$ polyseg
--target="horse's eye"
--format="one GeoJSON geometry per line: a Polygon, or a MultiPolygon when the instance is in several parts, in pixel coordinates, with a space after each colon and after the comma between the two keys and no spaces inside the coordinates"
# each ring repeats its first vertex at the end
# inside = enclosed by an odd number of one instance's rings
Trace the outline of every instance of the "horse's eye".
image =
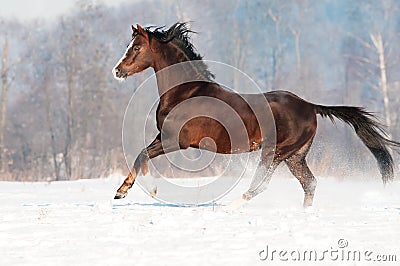
{"type": "Polygon", "coordinates": [[[140,47],[136,46],[135,45],[133,49],[135,50],[133,51],[139,51],[140,49],[140,47]]]}

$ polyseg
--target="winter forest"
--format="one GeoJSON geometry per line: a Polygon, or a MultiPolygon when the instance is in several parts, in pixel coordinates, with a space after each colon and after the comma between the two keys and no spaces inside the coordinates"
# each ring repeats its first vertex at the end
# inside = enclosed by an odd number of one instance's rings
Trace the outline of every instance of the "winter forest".
{"type": "MultiPolygon", "coordinates": [[[[192,42],[204,59],[222,62],[236,67],[253,78],[264,91],[279,89],[288,90],[313,103],[329,105],[349,105],[362,106],[373,112],[386,127],[389,136],[395,140],[400,139],[400,2],[393,0],[323,0],[319,1],[295,0],[242,1],[238,0],[200,1],[134,1],[111,7],[98,2],[80,0],[68,14],[52,19],[21,20],[0,18],[0,91],[0,180],[35,181],[46,181],[104,177],[116,171],[127,173],[121,140],[122,123],[125,109],[134,90],[153,72],[149,70],[122,83],[115,80],[111,71],[131,40],[131,24],[169,26],[178,21],[190,21],[190,28],[198,34],[192,34],[192,42]]],[[[375,159],[362,144],[351,128],[338,121],[334,127],[329,120],[319,119],[318,132],[308,159],[310,167],[316,175],[331,175],[340,178],[351,178],[367,171],[377,171],[375,159]]],[[[395,152],[394,156],[397,166],[400,158],[395,152]]],[[[144,116],[139,105],[137,116],[144,116]]],[[[137,148],[140,152],[142,142],[138,141],[137,148]]]]}

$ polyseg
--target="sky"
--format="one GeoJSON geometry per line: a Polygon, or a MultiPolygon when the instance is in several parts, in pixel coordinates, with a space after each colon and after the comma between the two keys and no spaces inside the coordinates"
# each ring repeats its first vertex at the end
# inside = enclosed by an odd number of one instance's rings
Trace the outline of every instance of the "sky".
{"type": "MultiPolygon", "coordinates": [[[[76,0],[64,0],[60,1],[50,0],[0,0],[0,17],[11,18],[17,18],[23,20],[28,20],[36,18],[49,19],[56,17],[59,15],[68,13],[69,10],[76,4],[76,0]]],[[[98,0],[92,2],[99,2],[104,3],[108,5],[117,5],[130,0],[98,0]]]]}

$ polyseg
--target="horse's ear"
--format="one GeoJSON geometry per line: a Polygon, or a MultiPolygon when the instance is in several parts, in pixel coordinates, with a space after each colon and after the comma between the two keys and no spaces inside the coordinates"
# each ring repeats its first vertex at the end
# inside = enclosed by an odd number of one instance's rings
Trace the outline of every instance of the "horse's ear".
{"type": "Polygon", "coordinates": [[[137,27],[137,31],[138,31],[140,35],[144,36],[146,39],[147,40],[148,40],[148,36],[149,37],[147,32],[138,24],[135,26],[137,27]]]}
{"type": "Polygon", "coordinates": [[[138,30],[132,25],[131,24],[132,32],[132,38],[133,38],[138,35],[138,30]]]}

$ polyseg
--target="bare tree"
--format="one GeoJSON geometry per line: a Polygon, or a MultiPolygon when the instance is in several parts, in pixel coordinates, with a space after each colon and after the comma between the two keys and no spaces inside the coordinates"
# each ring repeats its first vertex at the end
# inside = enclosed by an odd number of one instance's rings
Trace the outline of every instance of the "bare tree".
{"type": "Polygon", "coordinates": [[[7,100],[9,84],[7,76],[8,68],[7,64],[8,62],[8,41],[6,38],[3,48],[2,64],[1,71],[1,81],[2,87],[1,91],[0,122],[0,169],[2,172],[5,171],[5,159],[6,161],[5,155],[4,138],[6,118],[7,112],[7,100]]]}
{"type": "Polygon", "coordinates": [[[357,71],[356,74],[361,78],[367,82],[369,86],[381,93],[383,101],[385,123],[389,128],[392,124],[391,111],[392,113],[389,92],[389,87],[387,74],[388,58],[385,48],[388,44],[383,41],[382,33],[370,33],[370,41],[366,41],[359,37],[351,34],[350,36],[354,39],[371,53],[364,55],[353,55],[345,54],[360,66],[363,71],[357,71]]]}
{"type": "Polygon", "coordinates": [[[75,121],[75,111],[78,107],[76,103],[76,98],[79,66],[82,62],[77,50],[83,45],[81,41],[81,31],[79,27],[74,27],[77,25],[68,21],[63,18],[61,21],[61,30],[66,39],[59,52],[61,69],[65,79],[66,98],[65,115],[66,120],[65,137],[63,151],[63,160],[65,167],[66,178],[71,179],[73,172],[73,158],[76,126],[75,121]]]}
{"type": "Polygon", "coordinates": [[[300,43],[301,29],[297,29],[292,26],[289,26],[289,28],[295,39],[295,43],[296,61],[296,71],[298,78],[299,80],[301,76],[301,60],[300,47],[300,43]]]}
{"type": "Polygon", "coordinates": [[[384,104],[385,118],[386,126],[390,127],[391,125],[391,121],[389,101],[388,88],[387,76],[386,65],[387,65],[384,47],[384,45],[381,32],[376,34],[371,34],[370,37],[374,46],[379,59],[377,65],[379,69],[380,75],[379,87],[382,93],[384,104]]]}
{"type": "Polygon", "coordinates": [[[281,39],[280,37],[281,33],[281,29],[282,17],[279,11],[274,12],[271,8],[270,10],[269,8],[268,13],[273,22],[275,26],[275,30],[276,40],[275,47],[273,48],[272,59],[272,73],[273,87],[276,88],[277,86],[277,81],[278,77],[280,74],[281,54],[282,50],[281,45],[281,39]]]}
{"type": "Polygon", "coordinates": [[[43,91],[44,89],[45,98],[46,120],[48,128],[50,138],[50,142],[52,158],[54,171],[54,174],[56,181],[61,180],[60,169],[60,162],[58,158],[57,146],[56,141],[55,132],[53,122],[51,118],[51,100],[48,89],[48,79],[47,74],[44,78],[44,81],[42,85],[43,91]]]}
{"type": "Polygon", "coordinates": [[[375,1],[368,3],[376,8],[366,11],[374,12],[374,15],[380,19],[369,22],[371,25],[367,32],[359,33],[348,33],[351,39],[361,46],[361,50],[345,54],[351,60],[359,67],[353,68],[355,74],[359,79],[360,82],[366,84],[378,92],[382,96],[384,119],[385,123],[388,128],[394,128],[396,125],[396,117],[397,111],[394,107],[396,102],[396,95],[399,93],[395,93],[397,83],[396,79],[400,53],[396,50],[399,39],[399,35],[394,30],[398,25],[395,19],[399,13],[400,9],[397,1],[388,1],[379,2],[377,6],[375,1]]]}
{"type": "MultiPolygon", "coordinates": [[[[242,71],[244,71],[244,67],[246,55],[246,50],[245,48],[247,44],[248,32],[248,23],[244,23],[244,27],[242,29],[241,26],[243,25],[239,25],[239,21],[235,20],[234,23],[233,38],[232,42],[233,46],[233,52],[232,56],[233,62],[233,66],[237,68],[242,71]]],[[[239,86],[239,79],[238,72],[234,70],[233,75],[233,87],[236,91],[237,90],[239,86]]]]}
{"type": "Polygon", "coordinates": [[[8,98],[8,91],[12,82],[13,78],[9,78],[9,71],[11,67],[9,63],[9,48],[7,36],[3,46],[2,62],[0,76],[1,74],[1,90],[0,113],[0,172],[7,171],[7,163],[5,142],[4,142],[6,126],[8,98]]]}

